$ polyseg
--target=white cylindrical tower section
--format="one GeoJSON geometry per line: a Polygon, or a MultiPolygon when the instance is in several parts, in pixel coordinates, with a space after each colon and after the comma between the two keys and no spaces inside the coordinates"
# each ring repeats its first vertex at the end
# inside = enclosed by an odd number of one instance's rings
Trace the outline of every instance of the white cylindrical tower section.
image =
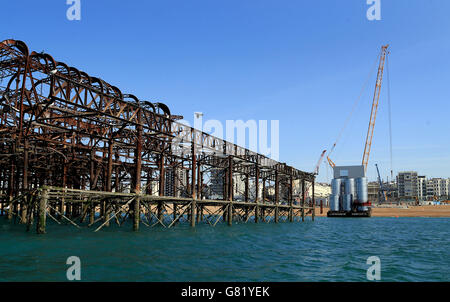
{"type": "Polygon", "coordinates": [[[330,195],[329,200],[330,211],[339,211],[339,196],[337,195],[330,195]]]}
{"type": "Polygon", "coordinates": [[[345,194],[343,197],[343,210],[347,212],[350,212],[351,210],[352,195],[350,194],[345,194]]]}
{"type": "Polygon", "coordinates": [[[356,196],[355,179],[353,178],[349,178],[345,180],[345,194],[348,194],[353,195],[354,198],[356,196]]]}
{"type": "Polygon", "coordinates": [[[332,195],[337,196],[341,195],[341,189],[342,179],[332,179],[332,195]]]}
{"type": "MultiPolygon", "coordinates": [[[[366,176],[361,178],[357,178],[356,180],[357,202],[360,203],[367,203],[368,201],[368,184],[366,176]]],[[[367,211],[369,207],[365,206],[359,206],[358,209],[362,211],[367,211]]]]}

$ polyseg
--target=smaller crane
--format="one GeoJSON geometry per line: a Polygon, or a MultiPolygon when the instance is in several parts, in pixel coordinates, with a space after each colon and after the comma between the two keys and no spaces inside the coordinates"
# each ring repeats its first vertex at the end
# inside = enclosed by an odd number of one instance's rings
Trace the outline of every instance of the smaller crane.
{"type": "MultiPolygon", "coordinates": [[[[315,169],[313,173],[315,176],[319,174],[319,171],[320,165],[327,151],[328,150],[324,150],[321,154],[321,155],[316,165],[315,169]]],[[[305,186],[305,191],[307,195],[309,190],[311,183],[309,183],[305,186]]]]}
{"type": "Polygon", "coordinates": [[[378,175],[379,187],[379,196],[381,200],[382,204],[383,203],[387,202],[387,195],[386,191],[388,191],[385,189],[381,179],[379,169],[377,164],[375,164],[377,171],[378,175]]]}
{"type": "Polygon", "coordinates": [[[318,175],[319,173],[319,171],[320,165],[327,151],[328,150],[324,150],[321,155],[318,161],[314,171],[314,175],[318,175]]]}

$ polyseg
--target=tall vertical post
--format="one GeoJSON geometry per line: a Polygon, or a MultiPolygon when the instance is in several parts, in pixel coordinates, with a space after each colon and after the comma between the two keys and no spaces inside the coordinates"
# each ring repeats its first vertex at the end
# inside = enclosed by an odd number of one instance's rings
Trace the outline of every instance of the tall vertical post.
{"type": "MultiPolygon", "coordinates": [[[[266,178],[263,177],[262,180],[262,202],[264,205],[266,198],[266,178]]],[[[262,207],[261,209],[260,207],[261,217],[264,223],[265,221],[265,207],[262,207]]]]}
{"type": "Polygon", "coordinates": [[[133,203],[133,229],[134,231],[138,231],[139,230],[140,218],[140,200],[141,200],[140,196],[137,196],[133,203]]]}
{"type": "Polygon", "coordinates": [[[195,139],[195,131],[196,130],[192,129],[191,136],[192,140],[191,147],[191,155],[192,159],[191,166],[191,179],[192,199],[190,211],[190,223],[191,227],[195,227],[196,221],[196,197],[197,199],[196,192],[196,168],[197,164],[196,160],[195,139]]]}
{"type": "MultiPolygon", "coordinates": [[[[176,166],[174,167],[173,168],[173,173],[174,177],[173,184],[173,193],[174,197],[179,197],[179,193],[178,189],[179,185],[179,180],[178,175],[179,175],[178,171],[179,171],[177,166],[176,166]]],[[[172,205],[173,205],[173,209],[172,213],[173,219],[174,221],[176,219],[178,214],[177,215],[178,210],[177,207],[177,203],[174,201],[172,205]]]]}
{"type": "MultiPolygon", "coordinates": [[[[159,173],[160,171],[159,178],[159,196],[164,196],[165,178],[165,158],[164,154],[161,153],[159,160],[159,173]]],[[[157,204],[157,216],[160,221],[162,221],[163,217],[163,205],[162,201],[158,201],[157,204]]]]}
{"type": "MultiPolygon", "coordinates": [[[[112,182],[113,160],[113,150],[114,142],[112,138],[109,140],[108,149],[108,162],[106,174],[106,191],[111,193],[112,189],[112,182]]],[[[104,201],[104,214],[105,226],[109,228],[110,222],[109,224],[109,219],[111,215],[110,204],[109,206],[108,201],[104,201]]],[[[133,176],[133,182],[135,186],[136,180],[136,176],[133,176]]]]}
{"type": "MultiPolygon", "coordinates": [[[[15,172],[15,157],[16,147],[14,143],[13,143],[11,147],[12,154],[15,156],[11,156],[10,163],[9,179],[8,184],[8,200],[9,198],[8,207],[8,217],[7,215],[8,220],[12,220],[13,214],[13,208],[12,201],[14,198],[14,188],[15,180],[14,176],[15,172]]],[[[15,138],[15,135],[13,135],[13,138],[15,138]]]]}
{"type": "Polygon", "coordinates": [[[245,176],[245,186],[244,199],[247,203],[249,200],[249,176],[247,173],[245,176]]]}
{"type": "MultiPolygon", "coordinates": [[[[68,170],[67,159],[64,159],[63,173],[62,180],[62,185],[63,189],[66,189],[67,183],[67,178],[68,170]]],[[[66,214],[65,213],[65,200],[64,196],[63,196],[60,201],[59,208],[60,208],[59,213],[60,211],[61,215],[58,219],[62,220],[62,215],[66,214]]]]}
{"type": "Polygon", "coordinates": [[[306,179],[302,178],[302,193],[301,208],[302,222],[304,222],[305,218],[305,196],[306,192],[305,187],[305,180],[306,179]]]}
{"type": "Polygon", "coordinates": [[[150,169],[147,172],[147,176],[146,193],[147,195],[151,195],[153,194],[152,185],[152,173],[153,175],[152,171],[154,170],[150,169]]]}
{"type": "Polygon", "coordinates": [[[197,199],[201,200],[202,198],[202,189],[203,181],[202,177],[203,173],[201,171],[201,163],[199,160],[197,163],[197,188],[196,195],[197,199]]]}
{"type": "Polygon", "coordinates": [[[279,207],[278,209],[279,201],[279,197],[280,199],[279,192],[279,178],[278,171],[275,171],[275,223],[278,223],[279,221],[279,207]]]}
{"type": "Polygon", "coordinates": [[[228,170],[226,169],[221,169],[220,172],[220,177],[222,180],[222,200],[224,200],[224,201],[228,199],[228,191],[227,193],[228,186],[227,181],[228,183],[228,170]]]}
{"type": "MultiPolygon", "coordinates": [[[[94,152],[95,151],[91,150],[90,155],[90,167],[89,186],[90,190],[95,190],[96,185],[95,180],[95,173],[94,171],[95,167],[94,162],[95,155],[94,157],[94,152]]],[[[91,200],[91,204],[89,218],[89,223],[90,225],[94,224],[95,218],[96,207],[96,203],[92,201],[91,200]]]]}
{"type": "MultiPolygon", "coordinates": [[[[2,187],[0,188],[4,193],[5,191],[5,179],[3,167],[0,166],[0,177],[1,177],[0,181],[2,185],[2,187]]],[[[4,204],[5,200],[2,195],[2,197],[0,199],[0,216],[3,216],[4,214],[4,204]]]]}
{"type": "Polygon", "coordinates": [[[262,181],[262,202],[265,203],[266,197],[266,180],[263,176],[262,181]]]}
{"type": "MultiPolygon", "coordinates": [[[[116,166],[115,171],[115,181],[114,188],[115,192],[121,192],[120,179],[119,180],[120,170],[118,166],[116,166]]],[[[116,162],[120,162],[120,157],[116,150],[115,156],[116,162]]]]}
{"type": "Polygon", "coordinates": [[[255,204],[256,202],[255,211],[255,223],[258,223],[259,221],[259,204],[258,206],[259,200],[259,168],[258,163],[256,163],[255,168],[255,204]]]}
{"type": "MultiPolygon", "coordinates": [[[[29,140],[25,139],[24,144],[24,154],[23,169],[23,173],[22,192],[25,194],[28,190],[28,167],[29,163],[28,148],[28,141],[29,140]]],[[[25,224],[27,223],[27,204],[28,200],[26,199],[29,197],[24,197],[24,198],[21,202],[21,222],[25,224]]]]}
{"type": "Polygon", "coordinates": [[[314,198],[315,190],[315,180],[313,177],[312,184],[312,197],[311,195],[312,201],[312,221],[316,220],[315,219],[315,207],[316,209],[315,200],[315,196],[314,198]]]}
{"type": "Polygon", "coordinates": [[[233,218],[233,160],[232,156],[229,156],[228,161],[228,202],[229,200],[227,215],[227,221],[229,226],[233,225],[232,224],[233,218]]]}
{"type": "Polygon", "coordinates": [[[45,234],[46,228],[46,211],[48,199],[48,191],[47,187],[43,187],[40,198],[38,206],[38,213],[37,230],[36,228],[37,234],[45,234]]]}
{"type": "Polygon", "coordinates": [[[289,222],[293,222],[293,177],[291,174],[289,181],[289,222]]]}
{"type": "Polygon", "coordinates": [[[140,195],[141,187],[141,181],[142,159],[142,135],[143,131],[142,124],[142,112],[139,108],[138,111],[137,139],[136,144],[134,160],[135,162],[133,182],[134,187],[133,189],[135,194],[137,195],[133,203],[133,231],[139,231],[140,216],[141,212],[140,211],[140,203],[141,199],[140,195]]]}

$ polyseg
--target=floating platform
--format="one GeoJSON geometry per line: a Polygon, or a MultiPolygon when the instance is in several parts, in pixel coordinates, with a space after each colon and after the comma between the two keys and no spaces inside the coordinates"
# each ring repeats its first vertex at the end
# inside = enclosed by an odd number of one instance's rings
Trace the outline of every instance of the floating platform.
{"type": "Polygon", "coordinates": [[[327,217],[342,218],[366,218],[371,217],[371,209],[370,207],[368,211],[352,211],[348,212],[338,211],[328,211],[327,216],[327,217]]]}

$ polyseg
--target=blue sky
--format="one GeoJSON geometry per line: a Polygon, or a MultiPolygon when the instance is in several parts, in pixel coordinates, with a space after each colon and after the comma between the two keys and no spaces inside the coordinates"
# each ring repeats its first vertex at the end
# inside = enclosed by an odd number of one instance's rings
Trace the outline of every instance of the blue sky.
{"type": "MultiPolygon", "coordinates": [[[[2,11],[9,12],[0,18],[0,39],[13,38],[25,41],[32,50],[47,52],[55,58],[119,87],[125,93],[132,93],[141,98],[167,103],[173,112],[192,120],[194,111],[204,112],[204,119],[233,120],[280,120],[280,160],[303,170],[312,171],[322,150],[329,149],[336,139],[371,70],[382,44],[390,43],[389,67],[391,88],[394,172],[410,169],[431,177],[450,177],[450,145],[448,116],[450,112],[450,35],[449,0],[382,0],[381,21],[367,21],[365,0],[278,1],[258,0],[198,0],[130,1],[82,0],[82,21],[67,21],[65,0],[33,1],[16,0],[2,3],[2,11]]],[[[360,164],[363,151],[375,81],[374,72],[350,123],[331,157],[337,165],[360,164]]],[[[369,178],[376,178],[374,163],[378,163],[383,177],[388,176],[390,167],[387,92],[384,84],[368,171],[369,178]]],[[[323,163],[318,181],[326,181],[331,175],[323,163]]]]}

